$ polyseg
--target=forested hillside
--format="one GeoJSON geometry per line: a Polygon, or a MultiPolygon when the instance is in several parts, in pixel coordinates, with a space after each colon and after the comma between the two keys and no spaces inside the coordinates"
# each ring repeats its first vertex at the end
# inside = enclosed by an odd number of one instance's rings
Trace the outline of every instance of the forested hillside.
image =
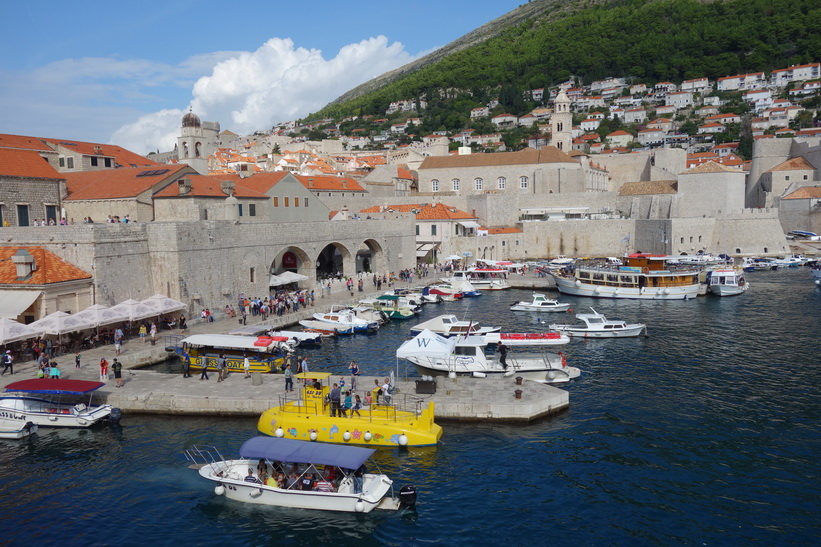
{"type": "Polygon", "coordinates": [[[508,27],[485,41],[442,58],[374,91],[347,101],[329,105],[308,119],[368,114],[382,115],[391,101],[421,97],[438,99],[438,90],[453,88],[470,91],[474,98],[480,100],[489,94],[520,98],[520,91],[554,85],[574,77],[582,84],[610,76],[630,76],[647,83],[669,80],[674,82],[701,77],[714,78],[748,72],[766,71],[821,59],[821,3],[817,0],[731,0],[708,2],[692,0],[612,0],[598,3],[587,1],[565,3],[561,16],[542,14],[508,27]]]}

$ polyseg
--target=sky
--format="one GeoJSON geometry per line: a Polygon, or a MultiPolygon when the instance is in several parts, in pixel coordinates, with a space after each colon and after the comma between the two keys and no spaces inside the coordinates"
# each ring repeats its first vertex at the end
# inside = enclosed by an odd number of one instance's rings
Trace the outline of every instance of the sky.
{"type": "Polygon", "coordinates": [[[103,3],[78,0],[72,2],[3,0],[0,27],[0,133],[116,144],[140,154],[174,149],[182,116],[190,108],[204,121],[219,122],[221,127],[242,135],[269,129],[276,123],[300,118],[316,111],[355,86],[424,55],[527,2],[523,0],[494,0],[316,1],[250,0],[236,4],[206,0],[177,0],[103,3]]]}

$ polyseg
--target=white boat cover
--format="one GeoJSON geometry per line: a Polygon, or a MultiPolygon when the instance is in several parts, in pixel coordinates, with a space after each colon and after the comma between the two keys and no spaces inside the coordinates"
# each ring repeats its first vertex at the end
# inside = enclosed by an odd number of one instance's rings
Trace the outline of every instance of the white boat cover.
{"type": "Polygon", "coordinates": [[[456,338],[447,338],[437,334],[427,329],[425,329],[413,338],[405,342],[397,349],[396,354],[397,358],[422,357],[436,357],[445,358],[451,355],[457,340],[456,338]]]}
{"type": "Polygon", "coordinates": [[[292,439],[262,436],[257,436],[246,441],[240,449],[240,456],[247,459],[264,459],[292,463],[302,463],[326,465],[355,470],[371,457],[375,449],[360,447],[310,442],[292,439]]]}
{"type": "Polygon", "coordinates": [[[270,351],[271,347],[275,345],[280,341],[272,337],[237,336],[217,334],[197,334],[185,338],[181,341],[189,345],[200,346],[206,346],[221,349],[237,349],[258,351],[270,351]]]}

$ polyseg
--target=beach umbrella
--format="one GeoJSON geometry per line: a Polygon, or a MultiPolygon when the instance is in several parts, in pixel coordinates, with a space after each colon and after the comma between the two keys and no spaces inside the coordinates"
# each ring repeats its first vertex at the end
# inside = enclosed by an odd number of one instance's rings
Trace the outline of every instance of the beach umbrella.
{"type": "Polygon", "coordinates": [[[100,304],[95,304],[73,315],[89,322],[96,327],[102,325],[128,321],[129,317],[121,310],[118,311],[100,304]]]}
{"type": "Polygon", "coordinates": [[[278,276],[272,274],[269,279],[269,286],[275,287],[287,284],[288,282],[285,281],[278,276]]]}
{"type": "Polygon", "coordinates": [[[285,271],[277,275],[278,278],[284,281],[285,284],[292,283],[300,281],[308,280],[308,277],[304,275],[288,271],[285,271]]]}
{"type": "Polygon", "coordinates": [[[49,334],[60,335],[64,333],[79,331],[95,327],[90,321],[62,311],[58,311],[30,324],[30,328],[38,329],[45,334],[49,334]]]}
{"type": "Polygon", "coordinates": [[[157,308],[148,306],[139,301],[133,299],[129,299],[110,308],[117,313],[124,313],[127,320],[132,322],[158,315],[157,308]]]}
{"type": "Polygon", "coordinates": [[[187,308],[185,304],[179,301],[163,295],[157,294],[141,302],[149,307],[156,306],[160,314],[172,313],[173,312],[183,310],[187,308]]]}
{"type": "Polygon", "coordinates": [[[18,322],[12,319],[4,318],[0,318],[0,345],[26,339],[38,337],[43,332],[40,330],[18,322]]]}

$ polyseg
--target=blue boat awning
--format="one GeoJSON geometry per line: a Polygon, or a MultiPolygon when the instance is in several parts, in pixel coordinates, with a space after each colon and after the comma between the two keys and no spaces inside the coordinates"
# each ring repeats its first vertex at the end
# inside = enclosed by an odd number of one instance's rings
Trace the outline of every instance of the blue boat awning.
{"type": "Polygon", "coordinates": [[[262,436],[257,436],[246,441],[240,449],[240,456],[249,459],[263,459],[293,463],[302,463],[328,465],[348,469],[357,469],[374,453],[374,449],[341,445],[328,444],[281,438],[262,436]]]}

